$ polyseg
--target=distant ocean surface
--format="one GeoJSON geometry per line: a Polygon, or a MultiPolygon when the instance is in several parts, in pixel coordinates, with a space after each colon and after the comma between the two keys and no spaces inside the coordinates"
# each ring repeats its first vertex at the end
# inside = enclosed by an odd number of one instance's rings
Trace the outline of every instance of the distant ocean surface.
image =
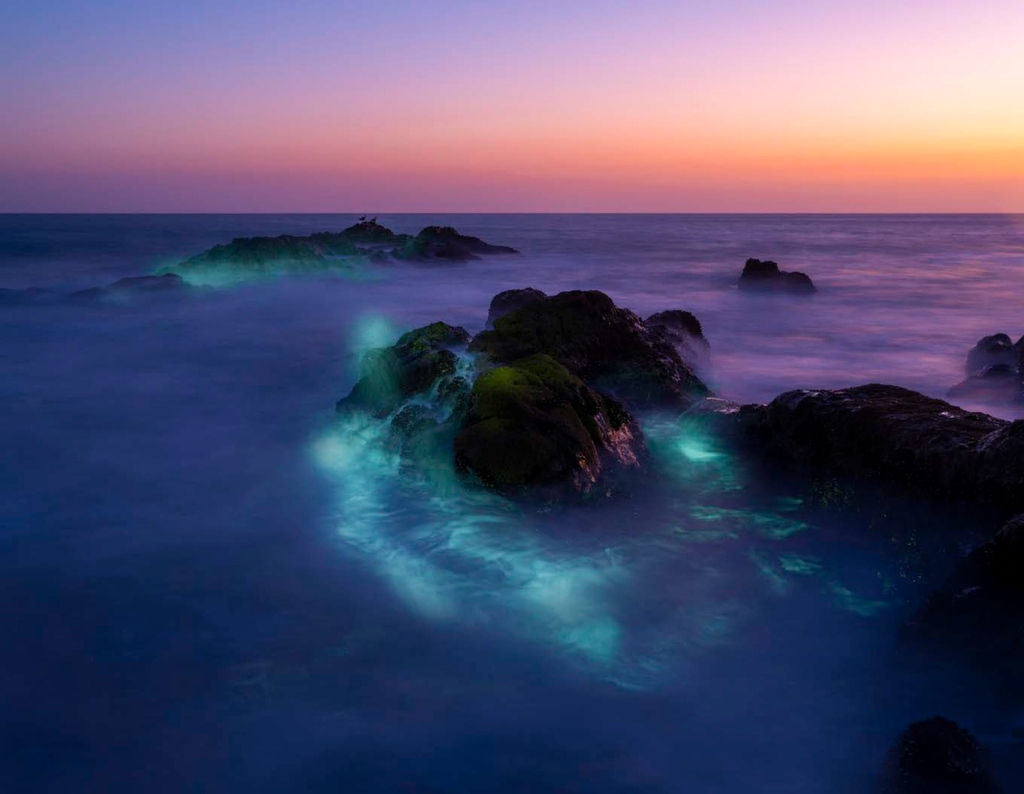
{"type": "MultiPolygon", "coordinates": [[[[711,346],[713,390],[739,402],[766,401],[786,390],[886,382],[942,397],[963,375],[967,350],[987,334],[1024,335],[1024,215],[379,215],[379,222],[401,233],[440,223],[524,253],[455,265],[379,265],[357,275],[282,278],[107,304],[0,306],[0,402],[0,791],[507,792],[868,792],[885,750],[906,723],[938,713],[960,721],[998,748],[1024,721],[968,672],[940,659],[907,663],[896,650],[897,628],[987,529],[908,502],[870,518],[811,509],[806,492],[773,493],[708,439],[691,439],[668,417],[643,418],[660,466],[634,498],[575,508],[531,509],[455,483],[442,488],[409,475],[388,455],[378,426],[340,421],[332,408],[356,380],[359,352],[433,320],[482,329],[491,296],[507,288],[599,289],[642,316],[677,307],[698,315],[711,346]],[[734,286],[748,256],[810,274],[819,290],[814,296],[749,295],[734,286]]],[[[153,271],[236,237],[340,230],[357,220],[351,215],[0,215],[0,288],[82,289],[153,271]]],[[[970,405],[1010,419],[1024,414],[1010,405],[970,405]]]]}

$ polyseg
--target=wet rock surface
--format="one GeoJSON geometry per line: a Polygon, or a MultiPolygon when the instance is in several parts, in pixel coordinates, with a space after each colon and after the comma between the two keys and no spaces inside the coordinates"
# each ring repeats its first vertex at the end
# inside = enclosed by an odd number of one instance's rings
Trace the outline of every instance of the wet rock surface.
{"type": "Polygon", "coordinates": [[[1024,509],[1024,420],[1011,422],[967,411],[901,387],[879,384],[871,384],[847,389],[814,391],[801,390],[784,393],[767,405],[743,407],[718,418],[725,430],[759,454],[812,471],[822,470],[880,481],[931,497],[986,504],[1007,512],[1024,509]]]}
{"type": "Polygon", "coordinates": [[[738,282],[739,288],[743,290],[766,292],[779,292],[799,294],[811,294],[817,291],[811,279],[807,274],[797,271],[781,271],[775,261],[750,258],[746,262],[738,282]]]}
{"type": "Polygon", "coordinates": [[[491,328],[495,320],[521,308],[547,299],[547,295],[542,291],[530,287],[526,288],[505,290],[495,296],[490,303],[486,327],[491,328]]]}

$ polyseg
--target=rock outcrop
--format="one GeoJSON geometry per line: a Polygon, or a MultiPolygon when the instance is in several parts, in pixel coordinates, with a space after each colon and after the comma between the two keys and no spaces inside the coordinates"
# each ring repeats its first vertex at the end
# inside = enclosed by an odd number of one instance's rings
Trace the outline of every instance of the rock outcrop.
{"type": "Polygon", "coordinates": [[[188,275],[228,269],[250,274],[315,271],[367,261],[401,260],[414,262],[475,260],[485,255],[513,254],[518,252],[513,248],[489,244],[476,237],[459,234],[453,227],[427,227],[415,236],[395,233],[375,220],[358,222],[340,232],[325,232],[304,236],[284,235],[276,237],[237,238],[230,243],[216,246],[173,267],[169,271],[188,275]]]}
{"type": "Polygon", "coordinates": [[[495,320],[493,329],[483,331],[474,338],[469,349],[497,364],[505,364],[540,353],[548,354],[593,387],[608,392],[633,408],[657,405],[668,405],[685,408],[707,394],[708,390],[685,361],[662,328],[650,328],[633,312],[617,307],[606,294],[596,291],[571,291],[535,300],[495,320]]]}
{"type": "Polygon", "coordinates": [[[485,484],[502,489],[571,483],[576,490],[585,491],[596,483],[608,461],[622,467],[639,466],[640,432],[620,403],[594,390],[548,355],[539,354],[484,372],[474,384],[468,413],[454,444],[456,466],[475,473],[485,484]]]}
{"type": "Polygon", "coordinates": [[[338,403],[338,410],[357,408],[365,410],[378,417],[384,417],[396,410],[410,397],[428,390],[441,378],[456,376],[458,358],[451,348],[466,345],[471,338],[465,329],[439,322],[405,333],[394,346],[372,350],[364,355],[361,364],[361,376],[350,394],[338,403]]]}
{"type": "Polygon", "coordinates": [[[812,470],[823,470],[880,481],[932,497],[983,503],[1005,511],[1024,511],[1024,421],[1009,422],[983,414],[970,412],[901,387],[872,384],[833,391],[795,391],[784,393],[765,406],[747,406],[720,417],[719,424],[761,454],[812,470]]]}
{"type": "Polygon", "coordinates": [[[349,395],[338,403],[339,411],[361,410],[387,421],[403,450],[430,450],[418,459],[436,461],[445,451],[454,469],[471,475],[485,485],[508,493],[534,489],[588,493],[618,473],[639,467],[644,457],[644,441],[628,407],[669,404],[682,409],[708,392],[678,352],[673,333],[699,334],[699,322],[687,313],[668,313],[651,327],[600,292],[569,292],[550,297],[533,290],[504,293],[494,300],[498,313],[494,330],[481,332],[471,342],[465,330],[438,322],[403,335],[394,346],[370,351],[363,358],[361,376],[349,395]],[[518,306],[502,315],[506,298],[518,306]],[[461,361],[456,351],[468,343],[467,356],[461,361]],[[614,385],[616,394],[607,393],[599,383],[614,385]]]}
{"type": "Polygon", "coordinates": [[[777,263],[773,261],[764,261],[750,257],[746,262],[738,282],[740,289],[746,290],[768,292],[784,292],[798,294],[811,294],[816,292],[816,288],[809,276],[804,273],[796,271],[781,271],[777,263]]]}
{"type": "Polygon", "coordinates": [[[1004,790],[996,781],[990,768],[986,751],[970,733],[950,720],[938,716],[911,724],[898,739],[886,758],[877,790],[879,794],[998,794],[1004,790]]]}
{"type": "Polygon", "coordinates": [[[506,290],[494,296],[490,304],[487,321],[487,327],[491,328],[497,319],[525,306],[545,300],[548,296],[542,291],[530,287],[526,288],[506,290]]]}

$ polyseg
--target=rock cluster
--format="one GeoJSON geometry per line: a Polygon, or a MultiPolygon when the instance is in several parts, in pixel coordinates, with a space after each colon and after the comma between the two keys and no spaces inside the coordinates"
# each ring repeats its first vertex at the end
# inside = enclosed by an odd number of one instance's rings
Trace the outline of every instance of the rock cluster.
{"type": "Polygon", "coordinates": [[[324,232],[305,236],[283,235],[276,237],[237,238],[227,244],[218,245],[171,268],[171,272],[184,273],[229,268],[252,272],[269,272],[283,268],[295,271],[318,270],[341,263],[366,259],[380,261],[389,259],[413,262],[445,261],[460,262],[475,260],[486,255],[516,254],[516,250],[507,246],[491,245],[476,237],[461,234],[451,227],[428,226],[416,235],[397,234],[374,220],[361,221],[339,232],[324,232]]]}
{"type": "Polygon", "coordinates": [[[659,324],[648,325],[629,310],[618,308],[604,293],[575,291],[549,296],[535,289],[501,292],[492,302],[489,315],[494,326],[472,338],[463,330],[439,322],[405,334],[394,346],[368,352],[362,361],[362,377],[338,406],[341,411],[362,410],[389,421],[402,442],[420,449],[423,435],[430,436],[432,449],[438,449],[437,438],[446,437],[450,463],[488,486],[508,492],[531,488],[565,488],[583,494],[618,471],[639,467],[644,454],[643,437],[631,411],[666,404],[684,410],[708,392],[679,351],[676,334],[703,339],[697,319],[685,312],[666,313],[659,324]]]}

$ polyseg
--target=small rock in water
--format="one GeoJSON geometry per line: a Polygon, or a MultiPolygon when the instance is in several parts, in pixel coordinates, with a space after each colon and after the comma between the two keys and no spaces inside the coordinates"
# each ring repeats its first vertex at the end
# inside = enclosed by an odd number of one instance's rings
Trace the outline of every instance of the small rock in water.
{"type": "Polygon", "coordinates": [[[810,294],[816,292],[816,288],[808,275],[797,271],[781,271],[777,263],[773,261],[764,261],[750,257],[746,262],[738,283],[739,287],[744,290],[786,292],[798,294],[810,294]]]}
{"type": "Polygon", "coordinates": [[[938,716],[912,724],[900,737],[886,758],[878,788],[878,794],[998,794],[1004,790],[996,781],[990,769],[986,752],[972,735],[953,721],[938,716]]]}

